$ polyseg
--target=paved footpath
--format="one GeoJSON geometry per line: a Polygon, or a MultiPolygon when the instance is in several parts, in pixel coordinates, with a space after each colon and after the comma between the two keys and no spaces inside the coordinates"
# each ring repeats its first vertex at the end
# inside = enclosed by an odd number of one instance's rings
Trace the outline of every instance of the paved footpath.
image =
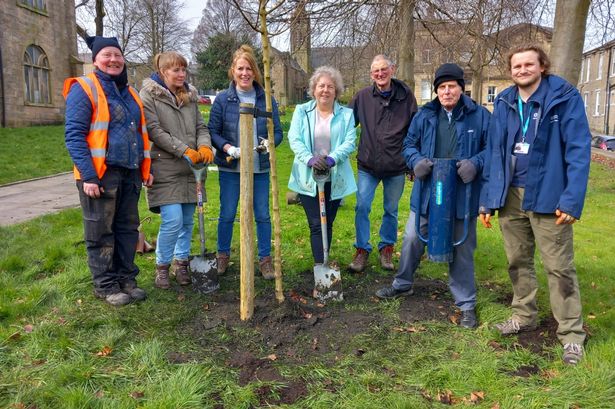
{"type": "Polygon", "coordinates": [[[55,213],[65,209],[79,207],[79,198],[72,171],[67,173],[0,186],[0,226],[7,226],[27,221],[45,214],[55,213]]]}

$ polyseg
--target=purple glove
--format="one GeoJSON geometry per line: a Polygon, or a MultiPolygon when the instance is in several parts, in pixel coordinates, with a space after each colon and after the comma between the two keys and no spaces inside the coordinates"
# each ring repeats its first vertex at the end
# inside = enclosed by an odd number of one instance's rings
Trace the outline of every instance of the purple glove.
{"type": "Polygon", "coordinates": [[[318,155],[314,155],[308,162],[308,166],[321,171],[325,170],[328,168],[326,160],[324,156],[318,155]]]}
{"type": "Polygon", "coordinates": [[[330,168],[334,167],[336,164],[335,160],[331,157],[330,156],[326,156],[325,159],[327,167],[330,168]]]}

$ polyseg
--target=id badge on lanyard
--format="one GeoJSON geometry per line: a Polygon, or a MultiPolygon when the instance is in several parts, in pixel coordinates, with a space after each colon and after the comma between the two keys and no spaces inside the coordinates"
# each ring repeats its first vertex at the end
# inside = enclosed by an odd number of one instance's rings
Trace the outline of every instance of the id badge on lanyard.
{"type": "Polygon", "coordinates": [[[522,101],[520,96],[518,96],[518,109],[521,125],[522,138],[521,142],[517,142],[514,147],[514,154],[528,154],[529,152],[530,144],[525,141],[525,139],[529,125],[532,109],[532,105],[530,104],[528,113],[527,117],[524,122],[522,101]]]}

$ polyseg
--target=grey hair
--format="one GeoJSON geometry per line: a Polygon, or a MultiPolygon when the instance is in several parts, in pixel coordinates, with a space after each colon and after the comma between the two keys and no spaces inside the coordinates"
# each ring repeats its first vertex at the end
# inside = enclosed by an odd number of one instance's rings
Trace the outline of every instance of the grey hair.
{"type": "Polygon", "coordinates": [[[344,85],[341,73],[336,69],[332,67],[328,66],[321,66],[316,69],[312,75],[309,81],[309,93],[310,97],[314,98],[314,91],[317,83],[322,76],[329,76],[332,80],[335,85],[336,92],[335,96],[337,100],[344,91],[344,85]]]}
{"type": "Polygon", "coordinates": [[[383,54],[378,54],[380,55],[376,55],[373,59],[370,66],[370,71],[372,68],[374,63],[381,60],[385,61],[389,67],[394,66],[395,66],[395,64],[390,58],[383,54]]]}

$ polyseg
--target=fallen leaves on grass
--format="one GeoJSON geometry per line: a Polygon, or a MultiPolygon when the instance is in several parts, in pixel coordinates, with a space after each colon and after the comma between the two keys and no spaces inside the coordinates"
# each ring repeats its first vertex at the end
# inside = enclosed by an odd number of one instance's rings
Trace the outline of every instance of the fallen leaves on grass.
{"type": "Polygon", "coordinates": [[[24,332],[27,333],[31,333],[34,329],[33,325],[29,324],[28,324],[24,326],[24,332]]]}
{"type": "Polygon", "coordinates": [[[459,321],[460,316],[456,314],[454,315],[449,315],[449,321],[456,325],[460,322],[459,321]]]}
{"type": "Polygon", "coordinates": [[[437,400],[441,403],[449,405],[455,404],[454,403],[455,398],[450,390],[446,390],[446,391],[438,393],[437,398],[437,400]]]}
{"type": "Polygon", "coordinates": [[[112,348],[108,346],[104,346],[100,351],[95,354],[98,356],[105,357],[111,354],[112,352],[112,348]]]}
{"type": "Polygon", "coordinates": [[[592,312],[590,312],[587,317],[589,319],[595,319],[596,317],[596,315],[592,312]]]}
{"type": "Polygon", "coordinates": [[[311,345],[312,350],[314,350],[318,349],[318,338],[313,338],[311,345]]]}
{"type": "Polygon", "coordinates": [[[303,304],[307,304],[307,300],[299,294],[294,290],[291,290],[290,293],[290,297],[294,302],[298,302],[303,304]]]}
{"type": "Polygon", "coordinates": [[[277,360],[277,355],[275,354],[271,354],[267,356],[267,359],[271,360],[269,361],[273,361],[277,360]]]}
{"type": "Polygon", "coordinates": [[[421,327],[409,326],[407,327],[394,327],[393,330],[398,332],[407,333],[414,333],[427,331],[425,327],[421,327]]]}
{"type": "Polygon", "coordinates": [[[180,293],[177,297],[177,299],[180,303],[181,302],[185,301],[185,295],[184,293],[180,293]]]}
{"type": "Polygon", "coordinates": [[[497,402],[493,404],[490,409],[500,409],[500,404],[497,402]]]}
{"type": "Polygon", "coordinates": [[[488,342],[488,346],[492,348],[493,350],[498,351],[503,351],[504,349],[497,341],[493,340],[492,340],[488,342]]]}
{"type": "Polygon", "coordinates": [[[541,373],[541,377],[545,379],[551,379],[555,378],[559,376],[559,371],[556,369],[548,369],[550,370],[545,370],[541,373]]]}
{"type": "Polygon", "coordinates": [[[140,399],[144,397],[144,392],[140,391],[134,391],[130,393],[130,397],[134,399],[140,399]]]}
{"type": "Polygon", "coordinates": [[[469,401],[474,404],[477,404],[481,402],[484,398],[485,393],[482,391],[474,391],[472,392],[471,392],[469,401]]]}

